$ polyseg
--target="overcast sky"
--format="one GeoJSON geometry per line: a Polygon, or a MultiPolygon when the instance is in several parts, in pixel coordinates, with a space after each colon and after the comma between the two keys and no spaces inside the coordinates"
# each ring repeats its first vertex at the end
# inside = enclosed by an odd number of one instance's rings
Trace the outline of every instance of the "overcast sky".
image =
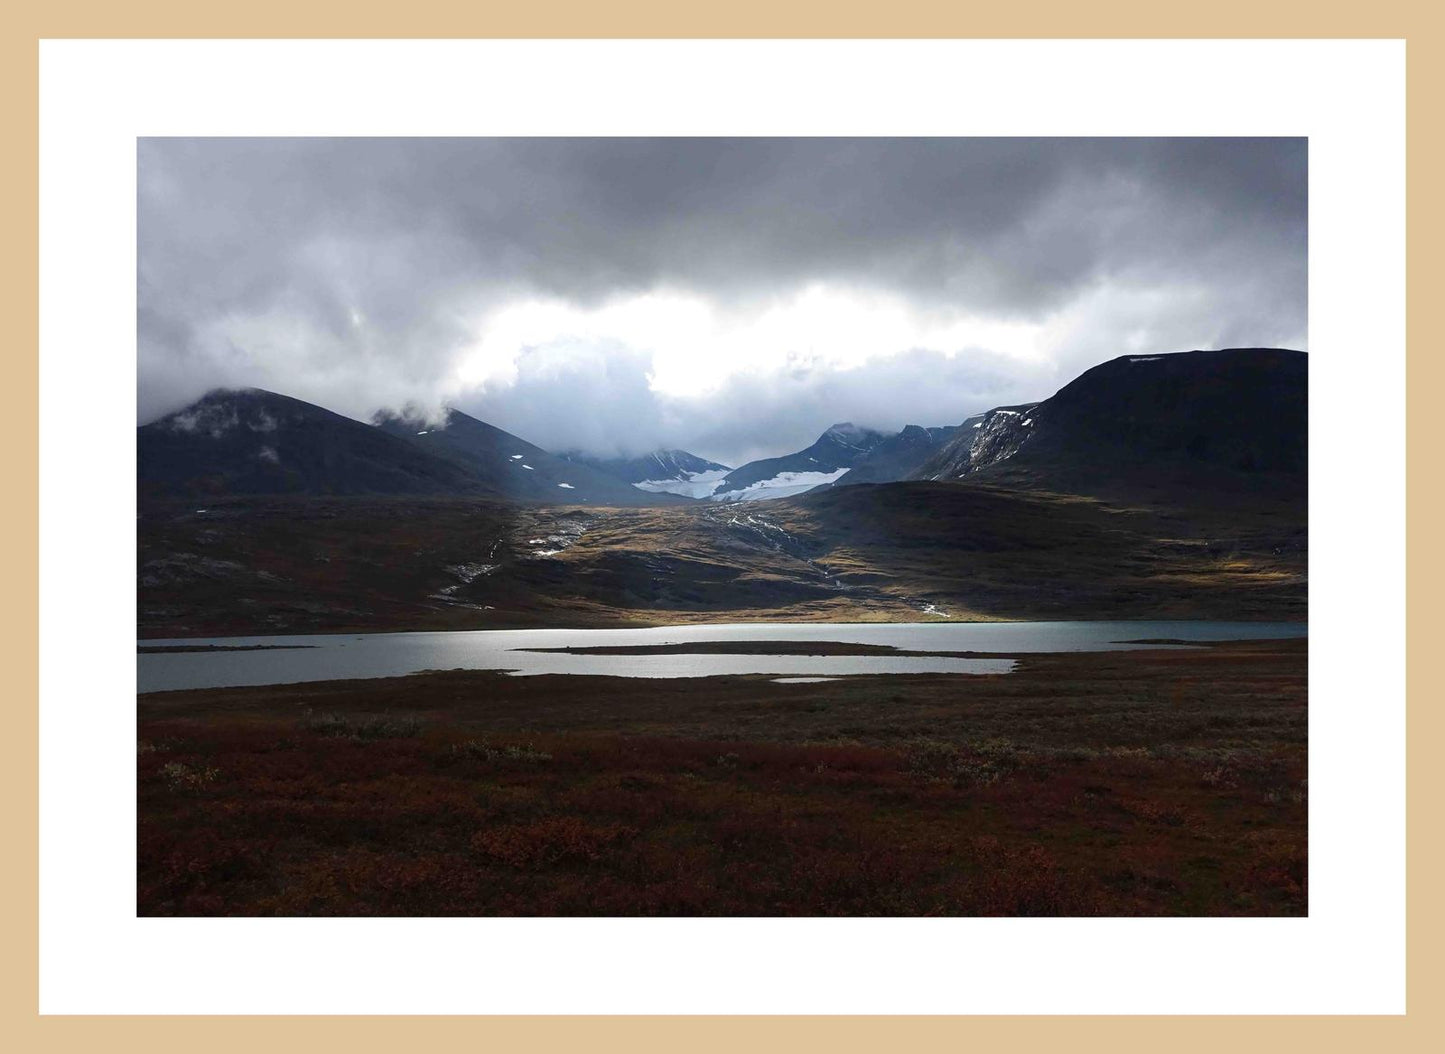
{"type": "Polygon", "coordinates": [[[673,445],[731,464],[803,447],[835,420],[881,427],[951,424],[986,407],[1046,397],[1087,367],[1119,355],[1249,345],[1306,348],[1307,151],[1304,139],[192,139],[145,139],[139,143],[138,414],[142,424],[218,386],[270,388],[366,421],[379,408],[455,406],[548,449],[632,454],[673,445]]]}

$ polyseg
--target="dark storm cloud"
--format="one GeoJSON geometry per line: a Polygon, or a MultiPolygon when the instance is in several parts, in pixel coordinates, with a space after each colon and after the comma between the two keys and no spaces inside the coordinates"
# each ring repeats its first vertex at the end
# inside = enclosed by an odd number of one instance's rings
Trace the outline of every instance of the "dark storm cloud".
{"type": "MultiPolygon", "coordinates": [[[[940,352],[925,406],[877,408],[878,419],[947,422],[973,410],[979,376],[1001,376],[1000,391],[1043,382],[1044,388],[1016,394],[1041,397],[1087,365],[1129,350],[1168,351],[1239,343],[1303,345],[1305,334],[1306,152],[1304,140],[993,139],[151,140],[139,149],[139,415],[145,420],[218,384],[269,386],[361,417],[378,406],[449,399],[495,408],[497,424],[508,414],[505,386],[470,392],[457,387],[457,368],[498,307],[538,297],[586,309],[661,289],[701,297],[725,315],[762,311],[815,284],[873,290],[899,297],[921,318],[977,317],[1045,326],[1048,342],[1023,365],[992,362],[988,348],[887,346],[865,368],[820,370],[785,381],[748,374],[731,378],[707,401],[649,393],[641,349],[560,341],[541,376],[519,358],[515,396],[555,408],[556,419],[536,416],[530,440],[557,447],[552,430],[594,435],[589,444],[637,447],[662,436],[736,452],[767,420],[787,422],[825,396],[845,399],[849,376],[886,391],[889,357],[940,352]],[[619,415],[594,398],[584,380],[605,350],[614,357],[619,415]]],[[[828,418],[862,415],[843,406],[828,418]]]]}

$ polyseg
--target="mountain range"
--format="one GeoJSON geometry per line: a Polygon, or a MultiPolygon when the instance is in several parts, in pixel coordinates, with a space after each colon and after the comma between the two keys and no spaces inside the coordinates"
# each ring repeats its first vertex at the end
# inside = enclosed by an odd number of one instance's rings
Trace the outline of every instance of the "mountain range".
{"type": "Polygon", "coordinates": [[[213,391],[192,405],[138,429],[138,484],[142,497],[186,497],[272,494],[473,496],[558,505],[643,506],[705,500],[725,502],[779,499],[822,489],[913,480],[950,481],[971,478],[1018,487],[1097,492],[1207,483],[1213,487],[1264,474],[1301,482],[1307,465],[1306,355],[1281,349],[1254,348],[1120,357],[1092,368],[1042,402],[996,407],[947,427],[908,426],[892,434],[846,422],[834,424],[805,449],[732,468],[677,448],[631,458],[601,458],[575,451],[557,454],[452,408],[438,421],[383,411],[367,425],[299,400],[258,389],[213,391]]]}
{"type": "Polygon", "coordinates": [[[882,483],[907,479],[957,432],[958,426],[924,428],[917,425],[908,425],[898,433],[883,440],[871,448],[842,475],[825,486],[838,487],[862,483],[882,483]]]}
{"type": "Polygon", "coordinates": [[[730,469],[676,450],[634,460],[559,456],[455,410],[438,423],[385,414],[370,426],[284,396],[254,390],[219,392],[139,429],[139,615],[143,636],[179,636],[370,629],[455,629],[732,620],[855,621],[933,618],[1303,618],[1307,601],[1307,355],[1276,348],[1119,358],[1093,368],[1041,402],[996,407],[948,428],[909,427],[893,435],[844,423],[833,426],[803,451],[730,469]]]}
{"type": "Polygon", "coordinates": [[[374,426],[465,472],[487,495],[523,501],[567,504],[639,505],[682,500],[672,495],[650,495],[609,473],[582,462],[568,460],[452,408],[444,412],[443,421],[433,423],[383,412],[374,417],[374,426]]]}

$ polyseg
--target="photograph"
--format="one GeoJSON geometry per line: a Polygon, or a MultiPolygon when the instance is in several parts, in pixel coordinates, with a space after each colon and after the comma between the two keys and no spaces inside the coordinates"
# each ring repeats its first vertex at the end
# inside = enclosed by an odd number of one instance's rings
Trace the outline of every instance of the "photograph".
{"type": "Polygon", "coordinates": [[[1309,896],[1309,139],[1305,137],[140,137],[135,140],[136,914],[140,916],[1307,917],[1309,896]]]}

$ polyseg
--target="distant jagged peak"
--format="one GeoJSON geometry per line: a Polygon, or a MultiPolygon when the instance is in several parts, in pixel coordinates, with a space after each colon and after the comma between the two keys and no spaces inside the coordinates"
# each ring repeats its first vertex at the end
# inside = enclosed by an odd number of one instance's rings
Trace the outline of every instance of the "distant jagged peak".
{"type": "Polygon", "coordinates": [[[630,457],[600,457],[579,451],[572,451],[563,455],[567,459],[589,465],[608,473],[642,490],[655,493],[671,493],[691,497],[701,497],[711,489],[711,485],[732,470],[728,466],[705,459],[681,448],[660,448],[653,451],[630,457]]]}
{"type": "Polygon", "coordinates": [[[834,423],[819,437],[818,443],[831,442],[858,449],[868,449],[888,437],[883,433],[873,429],[860,426],[850,421],[834,423]]]}
{"type": "Polygon", "coordinates": [[[694,472],[721,468],[725,470],[729,467],[702,458],[686,450],[678,448],[660,448],[633,460],[637,462],[652,462],[665,471],[689,471],[694,472]]]}

